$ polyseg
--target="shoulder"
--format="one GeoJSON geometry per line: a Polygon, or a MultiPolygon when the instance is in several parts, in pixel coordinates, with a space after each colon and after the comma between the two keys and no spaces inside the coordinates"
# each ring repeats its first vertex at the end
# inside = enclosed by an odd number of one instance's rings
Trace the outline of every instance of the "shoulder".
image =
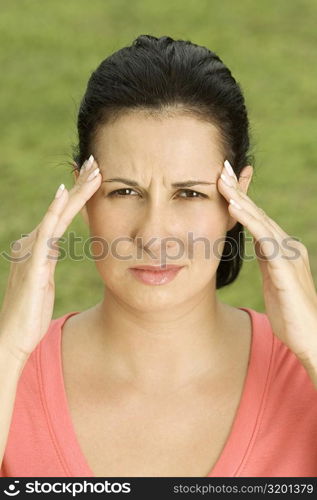
{"type": "Polygon", "coordinates": [[[271,390],[286,396],[287,393],[297,397],[301,394],[305,399],[308,394],[314,398],[317,403],[317,392],[306,370],[298,358],[275,334],[270,322],[268,315],[251,309],[257,329],[258,343],[258,355],[259,357],[265,345],[269,343],[271,347],[270,374],[270,380],[271,390]]]}
{"type": "Polygon", "coordinates": [[[55,362],[58,357],[60,346],[60,340],[62,327],[66,320],[74,315],[78,314],[78,311],[71,311],[51,320],[51,321],[47,330],[43,337],[31,354],[25,364],[20,379],[19,384],[29,383],[33,378],[34,380],[38,377],[42,367],[44,366],[48,369],[51,364],[55,362]]]}
{"type": "Polygon", "coordinates": [[[265,358],[269,368],[269,379],[279,387],[292,387],[299,390],[301,385],[307,388],[315,390],[315,389],[305,369],[297,357],[275,334],[267,314],[248,307],[238,308],[248,313],[252,324],[252,353],[254,360],[258,365],[262,365],[265,358]]]}

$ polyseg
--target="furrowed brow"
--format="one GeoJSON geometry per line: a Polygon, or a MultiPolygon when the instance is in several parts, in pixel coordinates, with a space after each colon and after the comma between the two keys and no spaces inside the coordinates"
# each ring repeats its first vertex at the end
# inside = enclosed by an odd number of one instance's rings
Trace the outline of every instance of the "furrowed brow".
{"type": "MultiPolygon", "coordinates": [[[[174,183],[170,185],[174,188],[178,188],[189,187],[197,185],[212,185],[217,183],[215,182],[209,182],[201,180],[189,180],[180,182],[174,183]]],[[[127,185],[129,185],[135,187],[141,187],[136,181],[129,179],[119,177],[117,178],[113,178],[102,181],[105,182],[121,182],[127,185]]]]}

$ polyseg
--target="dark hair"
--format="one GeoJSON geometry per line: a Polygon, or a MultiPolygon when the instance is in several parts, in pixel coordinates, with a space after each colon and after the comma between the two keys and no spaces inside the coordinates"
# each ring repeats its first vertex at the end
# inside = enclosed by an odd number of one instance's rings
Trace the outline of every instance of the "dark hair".
{"type": "MultiPolygon", "coordinates": [[[[221,144],[225,158],[229,160],[238,178],[243,167],[253,162],[253,156],[248,154],[249,146],[249,123],[242,90],[230,71],[216,54],[207,48],[184,40],[175,40],[167,36],[157,37],[149,35],[139,35],[130,46],[122,48],[105,59],[90,76],[86,91],[80,105],[77,122],[78,134],[78,145],[73,146],[73,158],[78,168],[91,153],[95,136],[99,125],[113,122],[119,115],[131,110],[141,110],[153,114],[169,111],[180,111],[215,125],[219,131],[221,144]]],[[[238,221],[234,227],[227,233],[223,253],[217,270],[216,287],[218,289],[232,283],[237,277],[242,266],[245,242],[244,226],[238,221]]]]}

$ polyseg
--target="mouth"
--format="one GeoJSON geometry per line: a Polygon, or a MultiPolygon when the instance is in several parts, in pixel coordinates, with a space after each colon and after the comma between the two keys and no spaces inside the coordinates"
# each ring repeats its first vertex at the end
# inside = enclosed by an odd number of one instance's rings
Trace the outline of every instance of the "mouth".
{"type": "Polygon", "coordinates": [[[146,265],[141,265],[131,268],[132,269],[143,270],[147,271],[158,272],[174,270],[177,270],[185,266],[173,265],[154,266],[146,265]]]}
{"type": "Polygon", "coordinates": [[[168,266],[139,266],[135,268],[129,268],[130,271],[135,278],[140,282],[146,285],[163,285],[168,283],[172,281],[176,277],[180,270],[184,268],[185,266],[166,265],[168,266]]]}

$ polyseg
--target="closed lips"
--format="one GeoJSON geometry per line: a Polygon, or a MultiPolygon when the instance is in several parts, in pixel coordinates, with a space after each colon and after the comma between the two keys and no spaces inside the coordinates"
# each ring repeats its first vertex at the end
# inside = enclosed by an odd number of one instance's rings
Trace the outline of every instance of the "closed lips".
{"type": "Polygon", "coordinates": [[[164,267],[146,266],[142,266],[133,268],[134,269],[149,271],[155,271],[160,272],[164,271],[177,270],[184,266],[168,266],[164,267]]]}

